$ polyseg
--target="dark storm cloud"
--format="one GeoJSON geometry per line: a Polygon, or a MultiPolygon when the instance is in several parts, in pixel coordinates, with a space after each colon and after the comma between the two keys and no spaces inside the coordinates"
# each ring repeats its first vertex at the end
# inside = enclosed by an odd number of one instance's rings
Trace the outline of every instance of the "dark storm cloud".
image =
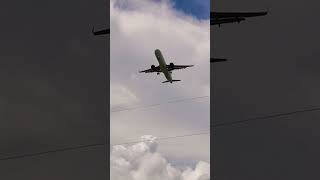
{"type": "MultiPolygon", "coordinates": [[[[75,145],[104,142],[107,133],[106,116],[104,112],[106,95],[105,88],[108,77],[106,63],[109,51],[108,37],[99,39],[91,35],[91,29],[93,25],[104,27],[109,27],[108,14],[108,4],[104,1],[93,2],[85,1],[3,1],[0,7],[2,28],[0,33],[1,39],[0,45],[1,53],[0,72],[1,78],[0,101],[0,152],[2,157],[19,154],[35,152],[75,145]]],[[[0,179],[6,179],[62,179],[88,179],[88,177],[98,179],[107,178],[106,157],[106,148],[92,150],[87,150],[59,153],[43,157],[30,158],[18,160],[0,162],[0,179]]]]}
{"type": "MultiPolygon", "coordinates": [[[[211,93],[212,123],[230,121],[272,113],[291,111],[320,104],[319,87],[319,73],[318,68],[320,67],[317,38],[320,27],[320,23],[313,18],[319,16],[317,8],[320,4],[313,0],[304,2],[292,1],[256,1],[248,0],[242,1],[229,0],[225,1],[214,1],[212,9],[220,11],[252,11],[269,10],[269,14],[264,17],[251,19],[239,24],[224,25],[220,28],[214,27],[211,31],[211,56],[229,58],[228,62],[211,65],[211,93]]],[[[318,152],[320,147],[317,141],[320,134],[316,130],[318,126],[319,113],[308,113],[282,118],[277,118],[268,121],[217,129],[212,139],[214,170],[217,179],[297,179],[313,177],[314,180],[319,176],[315,165],[319,158],[318,152]]]]}

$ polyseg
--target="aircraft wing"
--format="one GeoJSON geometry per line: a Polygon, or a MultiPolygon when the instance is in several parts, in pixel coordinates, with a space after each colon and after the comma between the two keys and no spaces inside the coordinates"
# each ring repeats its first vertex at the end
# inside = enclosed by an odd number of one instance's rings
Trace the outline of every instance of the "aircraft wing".
{"type": "Polygon", "coordinates": [[[251,17],[262,16],[267,15],[267,12],[211,12],[210,15],[210,25],[218,25],[226,23],[240,22],[246,20],[246,18],[251,17]]]}
{"type": "Polygon", "coordinates": [[[169,71],[180,69],[184,69],[188,67],[192,67],[195,65],[178,65],[171,64],[167,65],[168,72],[169,71]]]}
{"type": "Polygon", "coordinates": [[[95,35],[99,35],[110,34],[110,29],[105,29],[97,31],[94,31],[94,27],[93,26],[92,33],[95,35]]]}
{"type": "Polygon", "coordinates": [[[150,73],[157,72],[161,72],[160,66],[156,66],[154,67],[146,70],[140,71],[138,72],[142,73],[150,73]]]}

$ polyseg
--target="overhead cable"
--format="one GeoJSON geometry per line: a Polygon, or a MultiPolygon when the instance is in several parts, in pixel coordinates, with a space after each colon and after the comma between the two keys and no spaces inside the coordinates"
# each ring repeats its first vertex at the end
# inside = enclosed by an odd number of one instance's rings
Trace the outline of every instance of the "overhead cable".
{"type": "Polygon", "coordinates": [[[151,104],[143,106],[138,106],[129,108],[125,108],[117,110],[112,110],[109,112],[116,112],[129,111],[134,110],[147,108],[159,106],[166,104],[177,103],[185,102],[186,101],[190,101],[198,99],[207,98],[211,96],[198,96],[196,97],[186,98],[180,99],[169,101],[163,103],[151,104]]]}
{"type": "MultiPolygon", "coordinates": [[[[238,124],[246,123],[252,121],[261,120],[265,120],[274,118],[279,117],[292,115],[300,113],[312,112],[316,111],[320,111],[320,107],[316,107],[314,108],[307,109],[292,111],[293,112],[281,113],[275,114],[245,119],[241,120],[222,123],[219,123],[211,125],[210,124],[211,128],[223,127],[238,124]]],[[[59,152],[76,150],[81,149],[104,146],[108,145],[105,143],[95,143],[97,144],[92,144],[77,146],[68,147],[40,152],[34,153],[25,154],[13,156],[8,157],[0,158],[0,161],[16,159],[38,156],[53,153],[59,152]]],[[[201,135],[208,134],[211,132],[204,132],[200,133],[197,133],[189,134],[174,136],[164,137],[156,139],[156,141],[160,141],[179,138],[192,136],[196,136],[201,135]]],[[[133,143],[145,142],[143,141],[132,141],[131,142],[127,142],[111,145],[113,146],[122,145],[135,144],[133,143]]]]}
{"type": "Polygon", "coordinates": [[[268,119],[280,117],[293,115],[296,114],[310,112],[316,111],[320,111],[320,107],[314,107],[316,108],[312,108],[299,110],[283,113],[279,113],[263,116],[258,117],[250,118],[245,119],[236,121],[226,122],[218,123],[210,125],[211,128],[214,128],[228,126],[238,124],[243,124],[251,121],[266,120],[268,119]]]}
{"type": "MultiPolygon", "coordinates": [[[[33,153],[24,154],[12,156],[8,157],[0,158],[0,161],[11,160],[16,159],[20,159],[30,157],[45,155],[47,154],[60,152],[67,151],[77,150],[79,149],[92,148],[104,146],[108,145],[105,143],[97,143],[95,144],[91,144],[76,146],[67,147],[63,148],[45,151],[33,153]]],[[[172,139],[180,138],[184,137],[197,136],[211,133],[209,132],[204,132],[202,133],[185,134],[183,135],[173,136],[158,138],[157,137],[156,141],[162,141],[172,139]]],[[[110,145],[112,146],[125,145],[134,144],[142,142],[146,142],[149,140],[144,140],[142,141],[134,141],[126,142],[118,144],[110,145]]]]}

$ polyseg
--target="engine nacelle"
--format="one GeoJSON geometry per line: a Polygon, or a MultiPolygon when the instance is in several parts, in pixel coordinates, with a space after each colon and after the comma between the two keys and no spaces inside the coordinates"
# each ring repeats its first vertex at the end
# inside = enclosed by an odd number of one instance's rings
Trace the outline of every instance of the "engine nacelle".
{"type": "Polygon", "coordinates": [[[169,65],[172,70],[174,67],[174,63],[171,62],[169,65]]]}
{"type": "Polygon", "coordinates": [[[155,71],[156,69],[155,65],[151,65],[151,69],[155,71]]]}

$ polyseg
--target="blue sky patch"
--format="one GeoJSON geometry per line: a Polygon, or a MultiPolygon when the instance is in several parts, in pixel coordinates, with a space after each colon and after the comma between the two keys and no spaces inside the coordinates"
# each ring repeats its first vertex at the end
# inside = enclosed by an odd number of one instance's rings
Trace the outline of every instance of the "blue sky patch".
{"type": "Polygon", "coordinates": [[[178,10],[182,11],[187,14],[197,17],[199,19],[209,19],[210,17],[210,0],[172,0],[172,1],[174,4],[174,8],[178,10]]]}

